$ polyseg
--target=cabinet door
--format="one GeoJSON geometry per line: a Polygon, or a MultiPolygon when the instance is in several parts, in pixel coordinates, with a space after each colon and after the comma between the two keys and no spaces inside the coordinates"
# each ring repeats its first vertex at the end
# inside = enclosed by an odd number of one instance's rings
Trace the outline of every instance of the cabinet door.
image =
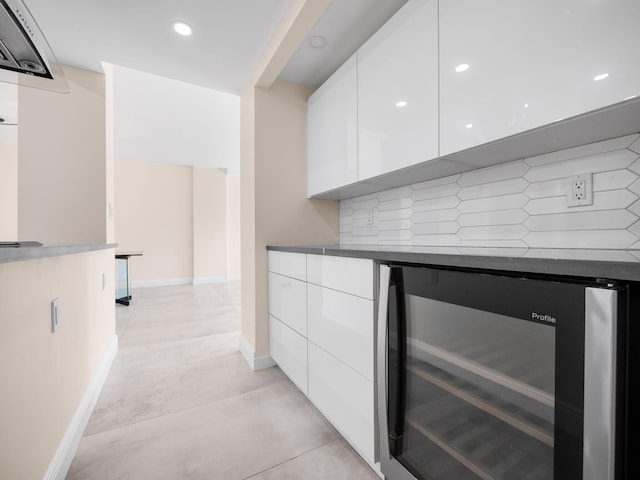
{"type": "Polygon", "coordinates": [[[357,181],[357,82],[356,59],[355,54],[337,70],[308,100],[307,111],[307,158],[308,192],[309,196],[329,191],[357,181]]]}
{"type": "Polygon", "coordinates": [[[309,397],[322,413],[369,463],[373,464],[375,457],[374,390],[374,384],[311,342],[308,347],[308,367],[309,397]]]}
{"type": "Polygon", "coordinates": [[[346,364],[371,381],[374,381],[374,301],[308,283],[308,339],[316,344],[346,364]]]}
{"type": "Polygon", "coordinates": [[[311,283],[373,300],[374,296],[374,265],[373,260],[325,255],[315,255],[309,254],[307,257],[307,275],[308,283],[311,283]]]}
{"type": "Polygon", "coordinates": [[[307,339],[303,337],[273,316],[269,315],[269,336],[270,354],[272,358],[278,366],[296,385],[303,393],[308,394],[308,386],[307,339]]]}
{"type": "Polygon", "coordinates": [[[269,272],[269,314],[275,317],[279,320],[295,330],[300,334],[305,337],[307,336],[307,300],[306,283],[289,277],[269,272]]]}
{"type": "Polygon", "coordinates": [[[586,1],[582,0],[447,0],[440,3],[440,152],[442,156],[624,101],[640,94],[640,64],[637,60],[637,47],[640,43],[640,0],[586,1]]]}
{"type": "Polygon", "coordinates": [[[358,52],[358,180],[362,180],[438,157],[438,55],[437,0],[411,0],[376,32],[358,52]]]}
{"type": "Polygon", "coordinates": [[[297,279],[302,281],[306,281],[306,254],[300,253],[285,252],[270,250],[268,253],[268,269],[269,271],[297,279]]]}

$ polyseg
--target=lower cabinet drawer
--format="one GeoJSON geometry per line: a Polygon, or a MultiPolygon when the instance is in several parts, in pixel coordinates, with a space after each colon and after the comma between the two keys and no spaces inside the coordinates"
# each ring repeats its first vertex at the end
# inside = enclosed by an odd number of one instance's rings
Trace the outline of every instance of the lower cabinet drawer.
{"type": "Polygon", "coordinates": [[[303,336],[307,337],[307,283],[285,276],[269,272],[269,314],[273,316],[296,331],[303,336]]]}
{"type": "Polygon", "coordinates": [[[346,364],[371,381],[374,381],[374,301],[311,284],[307,285],[308,315],[308,339],[346,364]]]}
{"type": "Polygon", "coordinates": [[[295,331],[269,314],[269,332],[270,354],[279,367],[294,383],[305,395],[308,394],[307,359],[307,339],[303,337],[295,331]]]}
{"type": "Polygon", "coordinates": [[[311,342],[308,343],[308,379],[309,389],[308,396],[320,411],[367,461],[373,465],[375,458],[374,388],[373,383],[311,342]]]}

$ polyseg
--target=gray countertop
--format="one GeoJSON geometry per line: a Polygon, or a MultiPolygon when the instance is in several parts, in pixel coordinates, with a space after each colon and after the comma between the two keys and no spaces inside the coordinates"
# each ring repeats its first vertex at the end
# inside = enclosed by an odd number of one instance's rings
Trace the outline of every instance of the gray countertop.
{"type": "Polygon", "coordinates": [[[45,244],[41,246],[32,246],[6,247],[0,248],[0,264],[5,263],[14,262],[75,254],[106,249],[116,248],[119,244],[113,243],[108,244],[45,244]]]}
{"type": "Polygon", "coordinates": [[[269,250],[373,259],[379,261],[397,262],[484,269],[489,270],[524,272],[539,274],[549,274],[574,277],[595,278],[629,281],[640,281],[640,250],[599,250],[553,249],[501,248],[444,247],[362,246],[358,245],[302,245],[298,246],[267,246],[269,250]]]}

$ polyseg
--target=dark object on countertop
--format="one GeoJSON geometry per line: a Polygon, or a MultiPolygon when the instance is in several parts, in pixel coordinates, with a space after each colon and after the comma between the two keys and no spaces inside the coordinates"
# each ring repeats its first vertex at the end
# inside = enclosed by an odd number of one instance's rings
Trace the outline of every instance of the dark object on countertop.
{"type": "Polygon", "coordinates": [[[0,248],[8,248],[31,247],[41,247],[43,244],[39,242],[35,241],[9,242],[4,242],[0,241],[0,248]]]}

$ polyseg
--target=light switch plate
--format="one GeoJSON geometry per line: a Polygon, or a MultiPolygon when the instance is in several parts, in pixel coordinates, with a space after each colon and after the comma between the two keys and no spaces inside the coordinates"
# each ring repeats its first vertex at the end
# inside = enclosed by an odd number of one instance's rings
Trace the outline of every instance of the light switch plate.
{"type": "Polygon", "coordinates": [[[51,301],[51,333],[55,333],[58,328],[60,324],[60,300],[61,299],[57,298],[51,301]]]}

